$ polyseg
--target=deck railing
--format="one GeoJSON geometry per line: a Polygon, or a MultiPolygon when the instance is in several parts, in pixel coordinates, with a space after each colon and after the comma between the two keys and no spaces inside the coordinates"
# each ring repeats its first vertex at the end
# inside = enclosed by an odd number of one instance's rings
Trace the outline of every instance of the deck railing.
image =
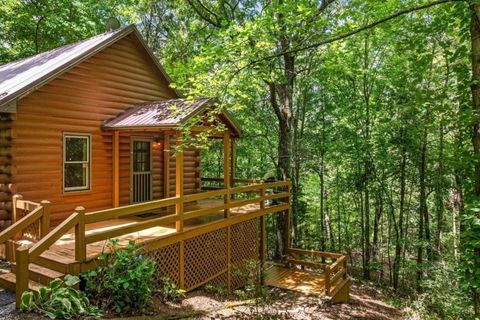
{"type": "Polygon", "coordinates": [[[24,238],[28,234],[28,240],[33,241],[37,241],[43,237],[48,233],[50,226],[50,202],[45,200],[38,203],[30,201],[24,200],[21,195],[12,195],[12,224],[0,233],[0,245],[5,245],[5,259],[11,261],[15,261],[14,249],[14,240],[19,240],[24,238]]]}
{"type": "Polygon", "coordinates": [[[287,258],[286,261],[291,264],[301,266],[302,268],[307,267],[313,269],[322,269],[325,277],[325,296],[335,296],[338,291],[343,287],[344,283],[348,281],[347,272],[347,256],[343,254],[293,248],[288,248],[286,253],[294,258],[287,258]],[[323,262],[315,261],[319,259],[323,262]]]}
{"type": "MultiPolygon", "coordinates": [[[[80,263],[87,259],[87,245],[92,243],[117,237],[161,225],[175,223],[175,233],[164,236],[166,238],[185,233],[183,226],[185,220],[223,213],[223,219],[193,228],[199,232],[204,232],[208,230],[262,216],[266,214],[288,210],[289,206],[290,185],[288,181],[267,183],[257,183],[240,187],[223,189],[169,198],[86,213],[84,207],[77,207],[74,213],[32,246],[28,245],[22,246],[16,250],[17,262],[17,278],[16,287],[17,303],[20,302],[21,294],[28,289],[28,276],[29,264],[37,258],[71,229],[75,228],[75,260],[80,263]],[[143,221],[135,221],[130,224],[85,234],[85,225],[117,218],[141,214],[153,210],[164,210],[166,215],[143,221]],[[223,198],[223,203],[215,206],[184,212],[185,205],[197,201],[206,200],[213,198],[223,198]],[[258,208],[247,213],[231,216],[231,210],[245,206],[251,204],[259,204],[258,208]],[[245,194],[237,200],[234,195],[245,194]],[[272,200],[270,205],[265,204],[267,200],[272,200]],[[287,200],[282,202],[282,198],[287,200]]],[[[32,219],[41,217],[41,213],[36,213],[32,219]]],[[[191,228],[188,232],[192,232],[191,228]]]]}

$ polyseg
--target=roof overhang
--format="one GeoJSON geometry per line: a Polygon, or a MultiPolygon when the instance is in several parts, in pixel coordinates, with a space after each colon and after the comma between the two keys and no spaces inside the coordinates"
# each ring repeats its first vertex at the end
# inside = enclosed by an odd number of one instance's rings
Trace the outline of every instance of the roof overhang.
{"type": "MultiPolygon", "coordinates": [[[[135,105],[114,117],[104,122],[101,129],[108,130],[135,131],[145,131],[157,129],[164,130],[177,130],[186,124],[195,117],[207,113],[218,101],[214,98],[199,98],[195,99],[175,99],[147,102],[135,105]]],[[[241,131],[239,126],[231,115],[225,110],[221,110],[218,115],[218,120],[224,124],[233,137],[241,137],[241,131]]],[[[193,132],[199,126],[195,124],[191,127],[193,132]]]]}

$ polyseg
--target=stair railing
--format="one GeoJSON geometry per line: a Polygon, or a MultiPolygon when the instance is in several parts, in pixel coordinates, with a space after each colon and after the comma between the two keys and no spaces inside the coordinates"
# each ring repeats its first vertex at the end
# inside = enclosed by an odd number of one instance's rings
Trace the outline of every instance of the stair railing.
{"type": "Polygon", "coordinates": [[[47,234],[39,241],[32,245],[24,245],[16,249],[17,265],[16,290],[16,304],[18,308],[21,303],[21,297],[23,293],[28,290],[29,278],[29,264],[33,262],[44,252],[49,249],[52,245],[73,228],[75,229],[75,261],[82,261],[86,259],[85,228],[85,209],[82,207],[77,207],[74,213],[47,234]]]}
{"type": "Polygon", "coordinates": [[[15,252],[15,246],[14,242],[9,240],[20,240],[25,229],[38,221],[39,223],[38,238],[43,238],[48,233],[50,226],[50,201],[44,200],[39,203],[23,200],[22,195],[14,195],[12,198],[12,224],[0,233],[0,245],[5,243],[5,259],[14,263],[15,259],[14,250],[15,252]],[[21,215],[21,211],[24,210],[30,212],[22,217],[21,215]]]}

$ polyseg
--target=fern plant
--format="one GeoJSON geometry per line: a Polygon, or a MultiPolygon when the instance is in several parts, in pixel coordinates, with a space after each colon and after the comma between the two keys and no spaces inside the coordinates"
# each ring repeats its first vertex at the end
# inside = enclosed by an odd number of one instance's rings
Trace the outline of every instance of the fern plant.
{"type": "Polygon", "coordinates": [[[38,312],[52,319],[70,319],[82,316],[88,316],[98,318],[103,314],[102,310],[90,304],[89,300],[84,293],[73,287],[80,282],[78,277],[70,275],[66,275],[64,279],[54,279],[46,286],[39,288],[38,295],[30,291],[23,292],[20,308],[22,312],[38,312]]]}

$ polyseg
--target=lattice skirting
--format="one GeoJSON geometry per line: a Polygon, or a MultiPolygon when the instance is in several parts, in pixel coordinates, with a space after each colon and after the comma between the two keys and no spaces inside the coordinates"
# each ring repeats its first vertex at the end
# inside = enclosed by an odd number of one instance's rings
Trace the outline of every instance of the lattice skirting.
{"type": "Polygon", "coordinates": [[[155,277],[157,288],[162,284],[162,278],[167,277],[179,286],[184,288],[188,291],[192,290],[207,283],[229,286],[228,281],[231,281],[230,287],[237,288],[245,285],[246,277],[238,275],[245,269],[245,260],[257,260],[259,256],[259,218],[250,220],[227,227],[215,230],[144,253],[155,260],[157,265],[157,271],[155,277]],[[227,262],[230,256],[230,269],[227,262]],[[183,260],[181,256],[183,252],[183,260]]]}

